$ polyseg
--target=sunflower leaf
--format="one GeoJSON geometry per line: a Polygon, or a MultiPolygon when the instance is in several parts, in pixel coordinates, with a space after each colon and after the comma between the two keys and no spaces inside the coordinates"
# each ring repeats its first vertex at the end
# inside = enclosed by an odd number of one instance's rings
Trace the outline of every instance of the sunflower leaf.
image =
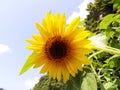
{"type": "Polygon", "coordinates": [[[95,77],[95,75],[91,72],[87,70],[89,69],[85,70],[86,74],[84,78],[83,79],[81,86],[80,85],[80,90],[97,90],[97,83],[95,77]]]}
{"type": "Polygon", "coordinates": [[[75,88],[76,86],[78,89],[79,90],[80,87],[83,81],[83,79],[85,76],[85,72],[83,70],[82,72],[78,72],[78,75],[77,73],[75,77],[71,77],[71,79],[75,88]]]}
{"type": "Polygon", "coordinates": [[[79,88],[77,88],[71,80],[67,82],[65,90],[79,90],[79,88]]]}
{"type": "Polygon", "coordinates": [[[67,82],[65,86],[66,86],[65,90],[97,90],[97,83],[95,77],[95,76],[92,72],[90,68],[84,68],[84,70],[80,72],[78,72],[78,75],[77,73],[75,77],[71,77],[69,81],[67,82]]]}
{"type": "Polygon", "coordinates": [[[32,64],[31,61],[35,56],[35,54],[31,54],[26,61],[21,70],[19,74],[20,75],[24,73],[34,65],[32,64]]]}

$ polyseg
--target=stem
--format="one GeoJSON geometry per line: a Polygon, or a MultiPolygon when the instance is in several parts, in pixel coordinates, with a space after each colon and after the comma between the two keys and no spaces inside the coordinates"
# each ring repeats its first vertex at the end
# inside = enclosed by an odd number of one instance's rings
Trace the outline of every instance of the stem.
{"type": "Polygon", "coordinates": [[[92,64],[90,65],[96,77],[99,78],[97,73],[94,68],[92,64]]]}
{"type": "Polygon", "coordinates": [[[114,55],[107,60],[110,60],[114,58],[119,57],[119,55],[114,55]]]}
{"type": "Polygon", "coordinates": [[[103,48],[97,47],[94,49],[103,50],[105,52],[111,53],[114,54],[120,55],[120,50],[111,48],[103,48]]]}
{"type": "Polygon", "coordinates": [[[120,52],[120,50],[119,49],[108,46],[106,47],[109,49],[115,50],[119,52],[120,52]]]}
{"type": "Polygon", "coordinates": [[[94,53],[88,57],[88,59],[92,58],[94,56],[103,52],[105,51],[103,50],[101,50],[99,51],[95,53],[94,53]]]}
{"type": "MultiPolygon", "coordinates": [[[[120,50],[115,48],[109,47],[109,46],[105,48],[96,47],[95,49],[99,50],[101,51],[99,51],[95,53],[94,53],[87,58],[89,59],[96,55],[102,53],[100,52],[105,52],[113,54],[116,54],[112,57],[108,59],[112,59],[116,57],[120,56],[120,50]]],[[[100,84],[101,82],[101,81],[99,77],[99,76],[95,70],[95,69],[92,64],[90,65],[95,75],[99,81],[100,84]]]]}
{"type": "MultiPolygon", "coordinates": [[[[94,56],[103,52],[105,50],[101,50],[99,51],[95,53],[94,53],[88,57],[88,59],[92,58],[94,56]]],[[[90,65],[95,75],[98,79],[100,82],[100,78],[99,77],[92,64],[90,65]]]]}

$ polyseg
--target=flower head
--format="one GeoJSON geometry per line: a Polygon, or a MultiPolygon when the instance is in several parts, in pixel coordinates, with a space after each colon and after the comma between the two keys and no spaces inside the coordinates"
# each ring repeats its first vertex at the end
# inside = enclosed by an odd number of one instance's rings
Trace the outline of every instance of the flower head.
{"type": "Polygon", "coordinates": [[[34,40],[27,39],[26,41],[33,45],[29,46],[27,46],[28,49],[33,50],[32,56],[33,54],[34,56],[34,58],[32,58],[31,63],[32,63],[34,68],[38,68],[38,67],[42,66],[40,73],[44,73],[48,72],[49,76],[50,77],[58,80],[59,82],[63,76],[63,79],[65,83],[69,78],[70,75],[75,76],[75,75],[78,71],[78,70],[82,71],[82,66],[83,64],[88,65],[91,63],[85,55],[91,52],[90,47],[89,49],[90,41],[90,40],[85,39],[87,38],[89,34],[87,30],[86,32],[83,27],[78,27],[79,21],[80,21],[80,17],[75,18],[66,28],[66,18],[64,13],[60,16],[59,12],[58,14],[57,12],[56,15],[48,13],[47,13],[45,19],[42,19],[42,24],[39,24],[37,21],[36,26],[37,28],[40,33],[40,35],[33,34],[32,37],[33,35],[34,40]]]}

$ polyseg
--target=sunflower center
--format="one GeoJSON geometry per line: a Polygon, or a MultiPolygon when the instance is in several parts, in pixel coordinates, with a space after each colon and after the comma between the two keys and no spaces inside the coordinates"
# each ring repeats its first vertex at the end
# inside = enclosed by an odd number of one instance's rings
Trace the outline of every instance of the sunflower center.
{"type": "Polygon", "coordinates": [[[57,41],[53,42],[49,50],[50,53],[53,58],[58,59],[65,57],[67,52],[67,48],[64,42],[59,41],[55,40],[57,41]]]}
{"type": "Polygon", "coordinates": [[[66,39],[59,37],[61,36],[56,36],[52,38],[47,41],[45,47],[45,52],[47,56],[50,60],[54,60],[54,59],[58,60],[63,58],[67,56],[68,54],[68,50],[69,46],[67,40],[64,40],[66,39]]]}

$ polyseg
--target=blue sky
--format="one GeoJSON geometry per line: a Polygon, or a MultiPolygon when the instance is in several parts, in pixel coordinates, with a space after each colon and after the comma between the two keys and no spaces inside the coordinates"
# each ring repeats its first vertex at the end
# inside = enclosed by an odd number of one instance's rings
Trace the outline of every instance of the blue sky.
{"type": "Polygon", "coordinates": [[[31,52],[24,47],[27,45],[28,45],[25,41],[26,38],[31,38],[31,35],[34,33],[38,33],[37,28],[36,30],[35,23],[36,21],[41,22],[41,19],[45,17],[46,12],[52,10],[53,13],[58,12],[62,13],[62,12],[66,13],[66,16],[69,22],[73,17],[81,14],[81,16],[85,16],[84,14],[85,12],[81,10],[84,9],[85,5],[82,6],[81,3],[85,2],[84,3],[91,1],[91,0],[1,0],[0,3],[0,88],[4,88],[6,90],[30,90],[28,89],[30,85],[32,86],[31,82],[37,79],[41,76],[39,73],[39,69],[31,69],[24,74],[20,76],[18,75],[26,59],[26,58],[31,52]]]}

